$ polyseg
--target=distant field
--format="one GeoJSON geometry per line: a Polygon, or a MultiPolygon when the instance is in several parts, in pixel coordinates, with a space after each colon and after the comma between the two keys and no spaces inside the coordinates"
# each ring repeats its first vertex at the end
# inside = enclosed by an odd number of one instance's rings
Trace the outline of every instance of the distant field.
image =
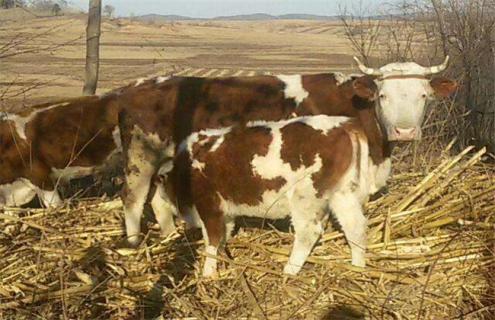
{"type": "MultiPolygon", "coordinates": [[[[124,20],[105,20],[102,24],[100,77],[98,93],[129,83],[136,78],[168,73],[174,71],[182,75],[210,76],[245,75],[265,73],[309,73],[335,71],[353,71],[352,51],[345,37],[342,25],[337,22],[287,20],[283,21],[241,22],[204,21],[174,22],[155,24],[124,20]]],[[[20,19],[16,20],[11,12],[8,17],[4,17],[0,31],[0,46],[17,35],[35,36],[27,45],[41,47],[53,43],[65,45],[51,52],[44,51],[1,59],[0,67],[0,93],[8,86],[11,93],[39,82],[40,87],[30,91],[28,96],[10,99],[13,103],[46,101],[55,98],[76,96],[81,93],[84,75],[86,15],[35,18],[26,13],[19,13],[20,19]]],[[[11,10],[0,10],[0,21],[3,14],[11,10]]]]}

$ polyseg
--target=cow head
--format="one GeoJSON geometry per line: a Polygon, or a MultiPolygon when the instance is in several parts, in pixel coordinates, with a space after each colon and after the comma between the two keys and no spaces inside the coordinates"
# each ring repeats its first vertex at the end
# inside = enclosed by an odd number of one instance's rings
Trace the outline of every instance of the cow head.
{"type": "Polygon", "coordinates": [[[385,130],[390,141],[404,141],[417,140],[421,139],[421,126],[424,116],[426,107],[428,102],[438,97],[446,97],[453,93],[457,87],[457,82],[441,77],[430,78],[429,76],[445,70],[448,64],[449,57],[447,56],[441,65],[429,67],[424,67],[412,62],[400,63],[391,63],[377,69],[367,67],[355,57],[355,59],[361,71],[365,74],[375,76],[375,82],[378,88],[378,98],[376,104],[378,117],[385,130]]]}

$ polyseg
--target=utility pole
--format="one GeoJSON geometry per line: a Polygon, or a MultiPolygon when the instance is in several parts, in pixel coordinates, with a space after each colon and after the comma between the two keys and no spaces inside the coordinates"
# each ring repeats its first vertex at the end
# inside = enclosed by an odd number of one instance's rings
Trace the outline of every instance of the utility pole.
{"type": "Polygon", "coordinates": [[[101,25],[101,0],[90,0],[89,3],[88,22],[86,31],[87,35],[86,52],[85,83],[83,90],[83,95],[91,95],[95,94],[98,80],[99,64],[99,44],[101,25]]]}

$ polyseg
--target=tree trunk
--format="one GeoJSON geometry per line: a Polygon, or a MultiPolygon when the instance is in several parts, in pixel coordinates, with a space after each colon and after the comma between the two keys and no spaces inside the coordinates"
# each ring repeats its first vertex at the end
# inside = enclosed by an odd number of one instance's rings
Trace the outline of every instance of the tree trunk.
{"type": "Polygon", "coordinates": [[[85,83],[83,90],[83,95],[91,95],[95,94],[98,80],[99,62],[99,44],[101,20],[101,0],[90,0],[89,3],[88,22],[86,31],[87,35],[86,60],[85,83]]]}

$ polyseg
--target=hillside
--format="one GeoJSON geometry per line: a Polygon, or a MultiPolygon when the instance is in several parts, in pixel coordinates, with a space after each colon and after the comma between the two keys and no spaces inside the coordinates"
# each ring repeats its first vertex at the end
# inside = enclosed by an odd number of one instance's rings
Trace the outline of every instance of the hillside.
{"type": "Polygon", "coordinates": [[[154,21],[152,22],[161,21],[201,20],[228,21],[261,21],[284,20],[302,20],[323,21],[327,21],[336,20],[340,17],[336,16],[329,16],[306,14],[302,14],[294,13],[296,14],[273,15],[262,13],[252,13],[254,14],[232,15],[224,16],[220,16],[212,18],[196,18],[184,16],[176,15],[171,15],[149,14],[136,17],[134,19],[141,21],[154,21]]]}

